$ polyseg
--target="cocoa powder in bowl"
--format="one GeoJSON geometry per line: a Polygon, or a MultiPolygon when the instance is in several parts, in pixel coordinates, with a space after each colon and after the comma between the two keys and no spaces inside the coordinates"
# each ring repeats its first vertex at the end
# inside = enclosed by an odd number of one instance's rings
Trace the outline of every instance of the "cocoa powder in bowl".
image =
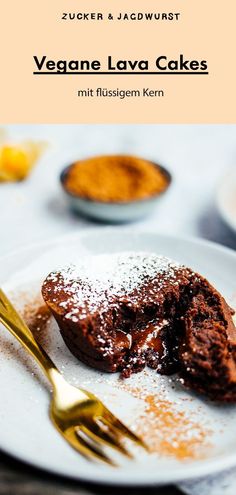
{"type": "Polygon", "coordinates": [[[96,201],[106,203],[122,203],[143,200],[153,197],[162,193],[166,190],[170,183],[171,178],[168,172],[160,166],[141,158],[131,156],[113,155],[111,156],[103,156],[93,157],[89,159],[78,161],[74,163],[66,169],[62,175],[62,182],[65,189],[69,194],[92,201],[96,201]]]}

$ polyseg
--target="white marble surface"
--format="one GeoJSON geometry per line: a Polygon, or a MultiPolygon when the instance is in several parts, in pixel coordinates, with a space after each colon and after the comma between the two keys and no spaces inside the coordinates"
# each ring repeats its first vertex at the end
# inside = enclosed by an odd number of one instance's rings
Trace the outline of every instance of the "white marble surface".
{"type": "MultiPolygon", "coordinates": [[[[123,125],[119,126],[69,125],[44,125],[26,126],[13,125],[6,128],[13,139],[30,138],[47,140],[51,145],[40,161],[27,181],[21,183],[0,185],[0,218],[1,232],[0,255],[6,254],[22,245],[53,238],[70,232],[93,227],[94,223],[72,215],[67,208],[58,180],[59,172],[74,159],[100,153],[128,153],[141,155],[165,165],[173,174],[173,184],[167,195],[149,218],[123,228],[150,229],[160,232],[165,232],[202,237],[216,241],[236,249],[236,238],[220,220],[215,207],[215,193],[222,176],[228,167],[236,166],[236,125],[185,125],[123,125]]],[[[188,484],[180,486],[187,492],[194,495],[199,493],[217,495],[223,492],[228,495],[235,493],[236,487],[236,476],[234,471],[227,475],[188,484]]]]}
{"type": "Polygon", "coordinates": [[[236,469],[231,469],[230,471],[224,472],[214,476],[188,482],[188,483],[179,484],[179,488],[183,491],[188,495],[223,495],[235,495],[236,491],[236,469]]]}
{"type": "Polygon", "coordinates": [[[158,161],[167,167],[173,174],[173,183],[171,189],[151,216],[144,220],[135,224],[131,228],[153,229],[159,232],[167,232],[204,237],[236,247],[236,239],[220,221],[214,207],[215,191],[225,169],[236,164],[236,125],[218,125],[211,126],[199,125],[121,125],[114,126],[100,125],[41,125],[29,126],[11,125],[7,130],[12,138],[31,138],[48,140],[51,145],[40,161],[27,181],[15,184],[0,184],[0,219],[2,231],[0,247],[0,255],[21,245],[56,237],[71,231],[78,231],[84,228],[92,228],[93,223],[74,216],[67,209],[59,184],[58,177],[61,170],[74,159],[100,153],[134,153],[158,161]]]}

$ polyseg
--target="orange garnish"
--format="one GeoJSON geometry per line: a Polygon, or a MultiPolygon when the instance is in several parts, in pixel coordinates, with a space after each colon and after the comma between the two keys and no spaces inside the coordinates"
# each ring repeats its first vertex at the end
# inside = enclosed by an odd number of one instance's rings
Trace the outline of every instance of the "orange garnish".
{"type": "Polygon", "coordinates": [[[27,142],[15,145],[7,144],[3,145],[0,149],[0,182],[7,181],[17,181],[22,180],[26,178],[39,157],[42,153],[45,147],[44,143],[27,142]]]}

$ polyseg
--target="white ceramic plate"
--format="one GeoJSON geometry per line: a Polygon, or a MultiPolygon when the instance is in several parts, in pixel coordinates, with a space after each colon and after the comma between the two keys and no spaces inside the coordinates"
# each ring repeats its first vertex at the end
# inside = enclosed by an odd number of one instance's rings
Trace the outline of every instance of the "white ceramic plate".
{"type": "MultiPolygon", "coordinates": [[[[142,449],[135,451],[136,461],[120,460],[120,467],[114,468],[89,462],[72,450],[54,429],[48,417],[49,393],[46,381],[33,361],[7,331],[1,326],[0,343],[0,387],[1,391],[0,420],[0,448],[18,458],[46,470],[80,480],[117,484],[144,485],[170,483],[216,472],[236,464],[236,406],[216,406],[199,396],[190,394],[177,380],[159,376],[152,370],[132,376],[123,386],[117,374],[103,374],[80,363],[69,352],[62,341],[55,323],[51,321],[43,344],[70,382],[82,386],[98,394],[114,413],[138,431],[148,425],[150,440],[155,440],[158,452],[148,456],[142,449]],[[152,405],[147,399],[148,394],[151,398],[152,405]],[[143,413],[144,419],[139,418],[143,413]]],[[[60,239],[52,243],[32,246],[2,259],[0,281],[6,291],[15,294],[21,292],[21,296],[16,299],[18,306],[39,296],[41,282],[50,270],[88,254],[135,250],[161,253],[186,264],[203,274],[222,292],[229,302],[234,303],[236,284],[235,277],[236,253],[208,242],[146,233],[129,233],[120,229],[100,229],[60,239]]]]}
{"type": "Polygon", "coordinates": [[[236,233],[236,167],[230,169],[223,178],[218,189],[217,196],[217,204],[219,212],[221,216],[226,223],[230,228],[230,229],[236,233]]]}

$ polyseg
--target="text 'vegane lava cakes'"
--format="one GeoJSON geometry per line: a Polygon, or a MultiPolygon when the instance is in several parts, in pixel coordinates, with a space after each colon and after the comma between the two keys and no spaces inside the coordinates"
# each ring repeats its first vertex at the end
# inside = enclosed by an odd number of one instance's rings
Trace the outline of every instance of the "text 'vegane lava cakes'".
{"type": "Polygon", "coordinates": [[[188,268],[165,257],[144,253],[124,253],[118,254],[92,256],[83,263],[49,274],[43,284],[42,295],[57,321],[63,338],[67,346],[76,357],[95,368],[109,372],[120,371],[123,377],[128,377],[132,373],[141,371],[146,365],[157,370],[160,374],[171,374],[178,371],[187,386],[207,395],[213,400],[236,401],[236,331],[232,318],[233,312],[223,298],[205,278],[188,268]]]}

